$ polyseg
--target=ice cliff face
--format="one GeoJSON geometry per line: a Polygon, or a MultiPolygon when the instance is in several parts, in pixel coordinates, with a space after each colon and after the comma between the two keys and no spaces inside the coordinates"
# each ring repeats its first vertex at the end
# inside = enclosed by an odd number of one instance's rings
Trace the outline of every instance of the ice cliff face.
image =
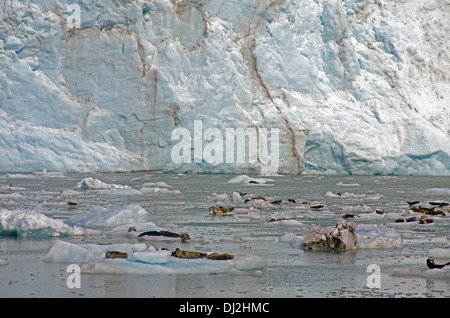
{"type": "Polygon", "coordinates": [[[0,6],[0,171],[95,171],[156,170],[186,172],[260,172],[257,164],[174,163],[170,152],[178,140],[170,140],[173,130],[181,127],[193,131],[194,120],[202,120],[203,129],[216,128],[224,132],[228,128],[279,128],[279,173],[425,174],[430,175],[450,175],[450,89],[449,36],[450,4],[449,0],[343,0],[229,0],[101,0],[2,0],[0,6]]]}

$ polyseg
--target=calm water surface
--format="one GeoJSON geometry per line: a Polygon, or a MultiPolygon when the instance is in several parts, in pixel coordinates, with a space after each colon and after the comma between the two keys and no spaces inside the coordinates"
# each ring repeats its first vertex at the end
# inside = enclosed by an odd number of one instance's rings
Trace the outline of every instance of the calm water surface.
{"type": "MultiPolygon", "coordinates": [[[[0,186],[12,184],[23,189],[14,191],[25,195],[20,200],[4,195],[12,193],[4,187],[0,192],[0,209],[31,209],[62,220],[76,214],[83,213],[96,206],[113,207],[137,203],[150,213],[151,221],[162,227],[184,232],[203,240],[184,244],[182,249],[210,252],[226,252],[234,254],[251,254],[263,257],[268,264],[261,272],[240,276],[225,274],[130,275],[84,274],[81,278],[81,289],[68,289],[66,283],[68,275],[65,263],[47,263],[42,261],[56,239],[77,243],[111,244],[116,243],[135,243],[134,239],[103,235],[57,238],[25,238],[0,236],[0,260],[7,260],[9,265],[0,266],[0,297],[279,297],[450,297],[450,278],[399,277],[388,275],[394,268],[424,268],[429,249],[449,247],[450,216],[437,218],[432,225],[411,224],[393,227],[402,235],[403,249],[360,249],[344,252],[308,252],[277,239],[290,232],[302,237],[308,233],[310,224],[333,225],[346,213],[364,215],[379,209],[399,216],[408,211],[407,201],[419,200],[426,207],[432,201],[450,201],[449,191],[427,191],[427,189],[450,189],[450,177],[336,176],[272,176],[273,181],[263,184],[231,184],[227,182],[234,175],[187,175],[132,173],[105,174],[56,174],[0,175],[0,186]],[[97,195],[87,191],[73,198],[61,197],[61,191],[74,188],[83,178],[92,176],[108,183],[127,185],[139,190],[144,183],[162,181],[172,186],[171,190],[180,190],[180,194],[151,194],[135,196],[97,195]],[[226,194],[231,198],[236,191],[262,196],[269,201],[283,200],[282,204],[267,209],[256,209],[250,213],[236,213],[231,216],[215,217],[208,213],[208,207],[217,202],[214,194],[226,194]],[[373,289],[366,287],[369,264],[378,264],[381,270],[381,287],[373,289]],[[305,226],[268,226],[267,222],[271,217],[297,219],[305,226]],[[325,205],[316,211],[303,202],[325,205]],[[71,208],[66,203],[70,198],[79,204],[71,208]],[[287,203],[287,199],[293,199],[296,203],[287,203]],[[339,191],[343,196],[335,196],[339,191]]],[[[351,219],[357,223],[374,223],[392,226],[393,218],[361,218],[351,219]]],[[[179,242],[150,242],[153,247],[179,248],[179,242]]]]}

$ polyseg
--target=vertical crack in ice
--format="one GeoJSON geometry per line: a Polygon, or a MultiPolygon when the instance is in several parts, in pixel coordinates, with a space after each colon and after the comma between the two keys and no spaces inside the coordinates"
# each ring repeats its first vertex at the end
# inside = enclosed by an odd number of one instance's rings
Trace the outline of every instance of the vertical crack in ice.
{"type": "MultiPolygon", "coordinates": [[[[251,40],[248,50],[249,50],[249,56],[250,70],[255,83],[260,87],[263,93],[273,106],[275,107],[291,137],[290,141],[291,145],[292,155],[294,156],[298,172],[302,171],[303,163],[303,157],[299,154],[295,145],[296,138],[295,137],[295,132],[298,131],[304,133],[308,131],[307,129],[301,130],[294,130],[282,110],[273,99],[267,86],[264,82],[258,70],[258,63],[256,55],[254,51],[256,46],[255,34],[261,22],[264,15],[268,13],[269,10],[277,6],[279,10],[283,0],[276,0],[270,2],[266,7],[262,8],[261,13],[257,15],[257,21],[253,26],[250,22],[249,26],[248,33],[245,37],[251,40]]],[[[288,108],[290,106],[285,99],[282,100],[288,108]]],[[[285,96],[284,92],[281,94],[285,96]]],[[[260,8],[260,5],[256,6],[260,8]]],[[[256,10],[257,13],[260,10],[256,10]]]]}

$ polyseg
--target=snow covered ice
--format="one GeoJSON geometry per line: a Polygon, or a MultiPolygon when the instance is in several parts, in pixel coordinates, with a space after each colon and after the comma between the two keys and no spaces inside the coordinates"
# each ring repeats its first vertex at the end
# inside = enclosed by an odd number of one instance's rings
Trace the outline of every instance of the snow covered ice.
{"type": "Polygon", "coordinates": [[[10,210],[2,209],[0,212],[0,235],[33,236],[41,237],[50,236],[77,235],[86,235],[87,231],[81,227],[74,226],[70,226],[59,220],[54,219],[36,211],[20,210],[10,210]]]}
{"type": "Polygon", "coordinates": [[[180,172],[211,172],[246,173],[260,170],[258,164],[218,164],[200,163],[178,164],[171,160],[171,150],[178,140],[171,140],[171,132],[176,128],[184,128],[192,133],[194,120],[202,120],[204,129],[213,127],[223,132],[228,128],[278,128],[280,133],[279,173],[363,174],[450,175],[449,64],[449,1],[315,1],[311,0],[274,2],[267,0],[207,1],[104,1],[100,7],[95,0],[83,1],[74,27],[72,14],[67,9],[72,2],[61,0],[38,1],[4,0],[0,7],[0,51],[0,171],[23,173],[43,170],[69,172],[158,170],[180,172]]]}

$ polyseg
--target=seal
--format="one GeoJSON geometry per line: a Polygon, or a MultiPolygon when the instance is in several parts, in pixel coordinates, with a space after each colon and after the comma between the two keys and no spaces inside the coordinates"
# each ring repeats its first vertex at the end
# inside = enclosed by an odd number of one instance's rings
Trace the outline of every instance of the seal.
{"type": "Polygon", "coordinates": [[[213,254],[209,254],[205,257],[208,259],[215,260],[224,260],[233,259],[234,257],[234,255],[226,253],[221,254],[217,253],[211,253],[213,254]]]}
{"type": "Polygon", "coordinates": [[[436,207],[428,208],[427,208],[419,206],[420,207],[409,207],[409,211],[410,210],[414,212],[422,213],[433,212],[435,208],[436,207]]]}
{"type": "Polygon", "coordinates": [[[183,242],[190,239],[188,233],[182,233],[180,234],[164,230],[160,230],[162,231],[150,231],[144,232],[138,235],[138,237],[151,236],[157,236],[172,237],[177,238],[175,237],[180,237],[183,242]]]}
{"type": "Polygon", "coordinates": [[[105,253],[105,257],[108,258],[127,258],[128,254],[126,252],[114,251],[108,251],[105,253]]]}
{"type": "Polygon", "coordinates": [[[273,200],[275,201],[271,201],[270,203],[275,204],[281,204],[282,200],[273,200]]]}
{"type": "Polygon", "coordinates": [[[271,218],[267,223],[277,222],[278,221],[288,220],[290,219],[284,218],[279,219],[271,218]]]}
{"type": "Polygon", "coordinates": [[[446,266],[450,265],[450,262],[441,265],[435,264],[435,262],[433,258],[428,258],[426,261],[428,268],[433,269],[437,268],[440,269],[441,269],[446,266]]]}
{"type": "Polygon", "coordinates": [[[343,217],[344,219],[357,217],[359,218],[360,216],[356,214],[351,214],[350,213],[342,215],[342,219],[343,217]]]}
{"type": "Polygon", "coordinates": [[[225,213],[232,212],[234,209],[234,207],[228,208],[220,207],[222,206],[217,207],[211,206],[209,209],[209,211],[212,211],[214,213],[225,213]]]}
{"type": "Polygon", "coordinates": [[[173,252],[172,252],[171,256],[178,257],[178,258],[191,259],[204,258],[208,255],[207,254],[198,252],[187,251],[176,248],[177,249],[173,252]]]}
{"type": "Polygon", "coordinates": [[[450,204],[445,202],[440,201],[442,202],[429,202],[430,205],[436,205],[440,207],[447,206],[450,204]]]}
{"type": "Polygon", "coordinates": [[[199,252],[187,251],[176,248],[176,250],[170,255],[172,256],[180,258],[189,259],[193,259],[204,258],[212,260],[224,260],[233,259],[234,255],[226,253],[221,254],[217,253],[207,254],[199,252]]]}
{"type": "Polygon", "coordinates": [[[252,200],[258,200],[256,199],[267,201],[264,197],[258,196],[253,196],[255,197],[245,199],[245,202],[248,202],[252,200]]]}
{"type": "Polygon", "coordinates": [[[442,211],[426,211],[428,212],[424,212],[428,215],[441,215],[446,216],[446,214],[442,211]]]}

